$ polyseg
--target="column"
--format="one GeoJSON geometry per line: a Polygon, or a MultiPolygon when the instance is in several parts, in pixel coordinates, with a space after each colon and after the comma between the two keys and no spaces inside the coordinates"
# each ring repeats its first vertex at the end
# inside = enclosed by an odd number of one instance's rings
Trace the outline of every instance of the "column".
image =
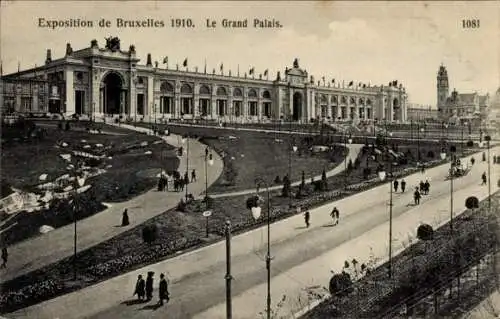
{"type": "Polygon", "coordinates": [[[200,87],[199,83],[195,82],[194,84],[193,91],[194,89],[193,102],[193,118],[199,117],[200,113],[199,107],[200,109],[199,96],[199,87],[200,87]]]}
{"type": "Polygon", "coordinates": [[[135,86],[134,79],[136,75],[132,72],[130,72],[129,77],[129,86],[130,88],[128,92],[129,108],[129,115],[134,118],[136,118],[137,114],[137,103],[136,99],[137,95],[135,86]]]}
{"type": "Polygon", "coordinates": [[[65,97],[66,115],[71,115],[75,113],[75,105],[74,94],[75,96],[74,87],[74,77],[73,70],[69,69],[65,69],[65,97]]]}
{"type": "Polygon", "coordinates": [[[333,117],[333,113],[331,100],[331,96],[329,95],[327,95],[327,100],[328,98],[327,105],[327,117],[331,118],[330,119],[330,122],[333,117]]]}
{"type": "Polygon", "coordinates": [[[242,106],[241,115],[243,118],[242,122],[246,122],[249,115],[248,96],[248,89],[249,88],[245,87],[243,89],[243,99],[242,106]]]}
{"type": "Polygon", "coordinates": [[[89,73],[89,78],[91,85],[90,96],[92,108],[93,108],[91,112],[92,116],[93,116],[98,113],[102,112],[102,100],[103,102],[102,92],[100,89],[100,84],[99,77],[98,73],[96,69],[92,69],[89,73]]]}
{"type": "Polygon", "coordinates": [[[216,96],[216,88],[215,84],[212,84],[211,89],[210,106],[210,110],[209,114],[211,115],[211,119],[218,119],[217,111],[216,96]]]}
{"type": "Polygon", "coordinates": [[[35,82],[35,87],[33,88],[32,97],[32,109],[34,112],[38,112],[40,111],[38,98],[38,83],[35,82]]]}
{"type": "Polygon", "coordinates": [[[262,120],[263,115],[262,117],[263,112],[262,107],[263,109],[262,100],[262,89],[261,88],[257,89],[257,91],[258,96],[257,99],[257,117],[259,121],[262,120]]]}
{"type": "Polygon", "coordinates": [[[233,88],[231,87],[229,87],[227,91],[228,91],[227,104],[227,114],[229,118],[229,122],[233,122],[234,116],[233,96],[233,88]]]}
{"type": "Polygon", "coordinates": [[[392,94],[390,94],[388,98],[388,101],[386,106],[387,110],[387,119],[389,122],[393,122],[394,113],[393,104],[393,100],[394,98],[392,94]]]}
{"type": "Polygon", "coordinates": [[[147,91],[145,110],[145,115],[149,115],[150,118],[154,117],[154,77],[152,76],[148,76],[147,79],[147,91]]]}

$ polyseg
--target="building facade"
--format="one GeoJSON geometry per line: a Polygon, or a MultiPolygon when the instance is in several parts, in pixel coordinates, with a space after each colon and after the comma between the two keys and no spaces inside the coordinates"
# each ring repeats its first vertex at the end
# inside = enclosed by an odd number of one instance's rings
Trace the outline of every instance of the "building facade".
{"type": "MultiPolygon", "coordinates": [[[[126,51],[121,50],[119,38],[108,38],[105,48],[100,48],[96,40],[92,40],[90,47],[75,52],[68,43],[65,57],[53,60],[51,56],[51,50],[47,50],[45,66],[19,72],[2,77],[2,81],[29,81],[34,78],[45,80],[48,97],[40,108],[52,113],[62,113],[66,115],[83,114],[94,117],[120,115],[133,118],[151,117],[167,119],[192,118],[214,119],[231,122],[250,122],[281,119],[302,122],[317,120],[331,121],[382,120],[402,122],[407,121],[407,95],[404,87],[395,83],[378,86],[355,84],[351,81],[348,85],[333,82],[329,83],[314,80],[305,69],[301,69],[296,58],[292,67],[286,68],[282,77],[279,71],[273,81],[254,74],[233,75],[220,72],[195,69],[191,72],[186,65],[172,69],[159,67],[156,61],[154,67],[149,53],[145,65],[140,65],[133,45],[126,51]]],[[[17,101],[15,107],[16,111],[23,111],[17,101]]]]}
{"type": "Polygon", "coordinates": [[[489,94],[484,95],[480,95],[476,92],[472,93],[460,93],[455,89],[449,94],[449,82],[447,70],[443,65],[441,65],[437,75],[437,106],[441,120],[450,122],[461,123],[469,122],[477,125],[481,125],[487,116],[489,103],[489,94]]]}
{"type": "Polygon", "coordinates": [[[421,121],[430,122],[439,121],[439,114],[438,109],[434,108],[429,105],[425,105],[415,104],[409,103],[407,109],[407,115],[408,121],[421,121]]]}

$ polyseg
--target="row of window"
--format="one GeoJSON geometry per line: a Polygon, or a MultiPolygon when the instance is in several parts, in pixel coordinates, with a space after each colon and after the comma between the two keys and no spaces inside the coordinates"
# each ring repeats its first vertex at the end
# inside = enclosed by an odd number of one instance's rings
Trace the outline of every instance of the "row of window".
{"type": "MultiPolygon", "coordinates": [[[[233,115],[237,117],[240,116],[244,116],[243,101],[233,101],[233,113],[229,112],[227,100],[223,99],[216,100],[216,113],[218,116],[233,115]]],[[[160,98],[159,108],[157,111],[161,114],[174,114],[174,105],[173,98],[164,96],[160,98]]],[[[209,99],[199,99],[199,107],[198,111],[201,116],[207,116],[212,114],[211,104],[209,99]]],[[[181,114],[194,114],[194,108],[191,98],[181,98],[181,114]]],[[[258,116],[258,105],[256,101],[248,101],[248,116],[258,116]]],[[[271,117],[271,102],[264,102],[262,105],[263,115],[267,117],[271,117]]],[[[138,110],[143,109],[138,104],[138,110]]]]}
{"type": "MultiPolygon", "coordinates": [[[[160,92],[164,94],[174,94],[174,89],[173,85],[169,82],[163,81],[160,86],[160,92]]],[[[180,92],[182,94],[193,94],[193,89],[191,85],[185,82],[181,87],[180,92]]],[[[201,85],[199,89],[199,95],[211,95],[212,93],[210,87],[207,85],[201,85]]],[[[216,90],[216,96],[227,96],[229,95],[227,90],[224,86],[219,86],[216,90]]],[[[252,88],[248,90],[248,98],[258,98],[257,89],[252,88]]],[[[233,96],[238,97],[243,97],[243,88],[233,88],[233,96]]],[[[267,99],[271,99],[271,93],[267,90],[262,91],[262,98],[267,99]]]]}

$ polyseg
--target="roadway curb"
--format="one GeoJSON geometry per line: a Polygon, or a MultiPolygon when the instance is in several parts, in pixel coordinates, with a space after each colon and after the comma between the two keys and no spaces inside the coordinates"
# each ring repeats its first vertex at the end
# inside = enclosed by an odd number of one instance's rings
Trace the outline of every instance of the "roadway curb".
{"type": "MultiPolygon", "coordinates": [[[[294,319],[299,318],[315,308],[324,301],[325,301],[332,296],[328,293],[320,299],[314,301],[300,310],[292,314],[288,319],[294,319]]],[[[406,250],[409,249],[420,241],[417,237],[415,240],[410,246],[406,247],[402,247],[394,252],[392,256],[394,258],[406,250]]],[[[387,256],[379,259],[375,263],[375,269],[381,266],[388,261],[387,256]]],[[[437,225],[434,229],[438,229],[449,223],[449,220],[444,220],[437,225]]],[[[457,213],[455,213],[454,217],[460,216],[469,209],[463,209],[457,213]]],[[[480,198],[480,202],[484,201],[489,197],[486,195],[480,198]]],[[[498,188],[491,196],[500,191],[498,188]]],[[[363,277],[359,278],[362,279],[363,277]]]]}

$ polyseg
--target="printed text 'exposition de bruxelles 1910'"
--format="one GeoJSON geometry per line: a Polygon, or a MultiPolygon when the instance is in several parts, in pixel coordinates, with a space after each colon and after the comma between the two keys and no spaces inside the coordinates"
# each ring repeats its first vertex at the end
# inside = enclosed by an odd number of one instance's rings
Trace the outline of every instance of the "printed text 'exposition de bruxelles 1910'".
{"type": "Polygon", "coordinates": [[[58,19],[38,18],[38,27],[43,28],[55,29],[64,28],[112,28],[110,27],[123,28],[194,28],[200,26],[206,28],[225,28],[229,29],[246,28],[282,28],[283,26],[279,21],[273,18],[233,19],[222,19],[218,20],[206,18],[200,23],[196,22],[190,18],[173,18],[166,20],[153,19],[151,18],[134,20],[119,18],[112,20],[106,19],[92,20],[76,18],[64,19],[58,19]]]}

